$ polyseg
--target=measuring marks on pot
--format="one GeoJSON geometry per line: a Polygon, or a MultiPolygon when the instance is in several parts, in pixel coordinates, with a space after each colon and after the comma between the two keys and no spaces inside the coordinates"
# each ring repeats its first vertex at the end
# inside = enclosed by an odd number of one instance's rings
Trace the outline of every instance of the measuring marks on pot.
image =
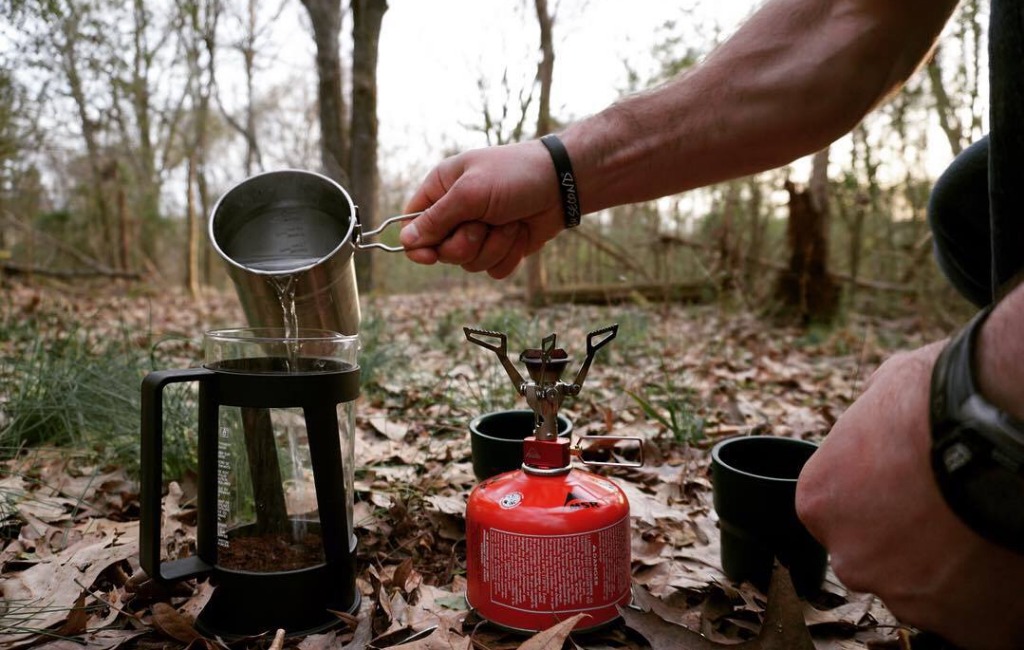
{"type": "Polygon", "coordinates": [[[284,274],[293,273],[310,268],[333,253],[349,236],[347,220],[342,220],[321,209],[309,206],[278,205],[263,210],[238,223],[233,233],[224,232],[220,240],[221,248],[234,262],[250,270],[261,273],[284,274]]]}

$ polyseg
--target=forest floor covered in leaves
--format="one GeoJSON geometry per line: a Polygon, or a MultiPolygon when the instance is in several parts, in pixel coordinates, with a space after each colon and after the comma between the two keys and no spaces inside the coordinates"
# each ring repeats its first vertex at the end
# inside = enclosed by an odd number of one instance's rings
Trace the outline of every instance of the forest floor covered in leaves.
{"type": "MultiPolygon", "coordinates": [[[[495,291],[456,291],[363,299],[362,394],[357,404],[355,511],[361,608],[327,633],[275,640],[274,634],[229,642],[203,637],[191,623],[210,596],[210,584],[185,583],[170,591],[145,580],[138,566],[138,476],[95,449],[26,445],[0,467],[0,648],[249,647],[446,649],[451,648],[711,648],[744,642],[743,648],[908,648],[910,636],[873,596],[848,592],[830,574],[821,593],[801,602],[784,589],[772,601],[751,585],[732,583],[721,573],[708,470],[710,446],[727,436],[761,434],[820,440],[886,355],[942,334],[913,316],[882,320],[851,315],[832,329],[775,327],[750,312],[723,307],[646,304],[611,306],[554,305],[531,312],[517,299],[495,291]],[[585,356],[587,332],[614,323],[619,324],[618,337],[599,352],[580,395],[562,406],[580,434],[611,434],[643,438],[646,462],[643,467],[602,469],[629,497],[632,522],[632,570],[636,607],[608,627],[568,639],[565,624],[531,637],[507,633],[477,618],[465,605],[465,506],[474,484],[467,423],[477,415],[502,408],[523,407],[492,353],[466,342],[463,326],[507,332],[511,358],[553,332],[577,364],[585,356]],[[789,636],[773,641],[758,636],[766,616],[789,636]],[[681,626],[704,636],[691,638],[681,626]]],[[[121,337],[151,355],[153,369],[199,365],[203,330],[243,324],[234,294],[210,292],[198,300],[174,292],[126,287],[104,290],[7,285],[2,321],[8,329],[30,325],[40,343],[69,331],[83,338],[121,337]]],[[[188,553],[195,534],[195,474],[187,471],[170,481],[164,503],[164,547],[188,553]]],[[[6,334],[0,341],[4,360],[24,354],[25,339],[6,334]]],[[[0,397],[8,407],[20,381],[6,362],[0,397]]],[[[0,431],[14,416],[6,408],[0,431]]]]}

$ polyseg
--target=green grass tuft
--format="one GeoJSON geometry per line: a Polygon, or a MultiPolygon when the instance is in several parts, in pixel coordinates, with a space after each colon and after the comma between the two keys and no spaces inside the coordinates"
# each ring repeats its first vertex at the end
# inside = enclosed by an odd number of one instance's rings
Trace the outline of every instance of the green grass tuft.
{"type": "MultiPolygon", "coordinates": [[[[119,336],[102,338],[91,336],[81,325],[67,324],[58,327],[30,320],[16,323],[6,318],[0,325],[0,339],[6,351],[0,359],[0,368],[4,389],[0,406],[0,457],[10,457],[20,449],[46,446],[67,447],[93,455],[99,461],[119,464],[133,475],[138,475],[140,438],[140,383],[146,373],[157,368],[160,361],[152,351],[135,345],[126,331],[119,336]]],[[[165,392],[164,472],[167,477],[179,477],[196,467],[195,428],[197,424],[194,388],[179,386],[165,392]]]]}

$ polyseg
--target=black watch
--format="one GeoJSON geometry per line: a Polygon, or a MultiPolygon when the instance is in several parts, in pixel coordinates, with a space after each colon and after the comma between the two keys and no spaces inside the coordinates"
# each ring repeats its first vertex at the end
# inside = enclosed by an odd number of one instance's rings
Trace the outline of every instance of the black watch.
{"type": "Polygon", "coordinates": [[[981,326],[992,310],[991,306],[981,312],[947,344],[937,359],[931,376],[930,415],[933,440],[931,456],[932,466],[942,495],[957,516],[984,538],[1020,553],[1024,553],[1024,423],[1011,417],[990,403],[978,393],[974,379],[973,353],[981,326]]]}

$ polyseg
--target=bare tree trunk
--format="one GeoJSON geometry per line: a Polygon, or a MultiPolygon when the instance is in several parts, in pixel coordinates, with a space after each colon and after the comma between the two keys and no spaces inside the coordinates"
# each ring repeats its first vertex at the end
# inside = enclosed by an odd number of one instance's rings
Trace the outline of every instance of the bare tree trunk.
{"type": "MultiPolygon", "coordinates": [[[[92,198],[98,214],[104,243],[113,241],[113,227],[111,221],[111,212],[104,190],[104,181],[102,154],[98,140],[99,124],[89,116],[87,100],[83,82],[79,73],[78,32],[77,15],[71,14],[61,23],[62,41],[58,47],[61,55],[61,67],[66,79],[70,93],[75,105],[87,154],[90,177],[92,182],[93,194],[92,198]]],[[[99,248],[96,257],[109,267],[116,267],[116,262],[108,248],[99,248]]]]}
{"type": "MultiPolygon", "coordinates": [[[[133,236],[141,235],[138,241],[134,240],[130,243],[132,252],[153,259],[160,253],[156,247],[157,238],[150,236],[149,228],[160,216],[159,198],[161,185],[157,149],[154,139],[154,125],[161,122],[160,116],[155,116],[154,103],[150,76],[156,55],[171,34],[170,27],[161,33],[154,33],[152,17],[152,3],[141,0],[134,0],[132,15],[134,23],[132,27],[132,64],[127,78],[123,81],[134,118],[134,130],[132,139],[137,142],[137,149],[128,158],[133,161],[135,177],[129,187],[132,191],[134,208],[128,216],[135,224],[129,229],[133,236]]],[[[172,134],[164,139],[164,154],[175,139],[172,134]]],[[[166,160],[166,155],[161,155],[160,160],[166,160]]]]}
{"type": "Polygon", "coordinates": [[[245,20],[246,29],[245,36],[238,48],[243,57],[247,101],[245,111],[244,126],[240,126],[232,121],[232,125],[242,134],[246,142],[246,175],[248,176],[263,168],[262,155],[257,134],[255,80],[257,47],[257,42],[268,26],[274,23],[284,10],[287,0],[281,0],[270,20],[261,27],[258,22],[260,0],[249,0],[245,20]]]}
{"type": "Polygon", "coordinates": [[[258,0],[248,0],[248,28],[245,39],[240,47],[243,58],[247,99],[245,113],[245,125],[242,133],[246,141],[245,173],[247,177],[252,175],[255,169],[262,167],[261,155],[256,134],[254,81],[255,75],[255,57],[256,53],[255,42],[257,31],[256,25],[257,17],[258,0]]]}
{"type": "Polygon", "coordinates": [[[126,193],[124,187],[119,183],[115,183],[117,214],[118,212],[119,240],[119,268],[122,272],[129,273],[131,264],[132,226],[126,203],[126,193]]]}
{"type": "Polygon", "coordinates": [[[767,219],[762,216],[763,192],[761,181],[754,176],[749,178],[747,183],[750,193],[749,207],[750,213],[750,238],[747,250],[743,273],[744,285],[748,292],[752,292],[755,286],[755,281],[759,270],[750,260],[761,257],[764,244],[767,219]]]}
{"type": "Polygon", "coordinates": [[[188,145],[186,164],[187,179],[185,285],[192,297],[198,298],[202,281],[200,257],[202,225],[207,202],[205,170],[208,145],[208,125],[215,78],[216,31],[221,11],[221,0],[188,0],[181,5],[186,20],[183,32],[184,45],[189,71],[189,81],[188,94],[191,100],[193,118],[191,131],[186,138],[188,145]],[[198,196],[200,206],[195,205],[198,196]]]}
{"type": "MultiPolygon", "coordinates": [[[[380,183],[378,164],[377,71],[379,37],[383,17],[388,8],[386,0],[353,0],[352,118],[351,123],[351,163],[349,167],[353,195],[359,207],[359,218],[364,230],[374,228],[378,222],[380,183]]],[[[373,255],[356,256],[355,263],[358,285],[365,290],[373,289],[373,255]]]]}
{"type": "MultiPolygon", "coordinates": [[[[553,32],[554,16],[548,12],[547,0],[534,0],[540,33],[540,45],[542,57],[538,65],[536,78],[540,86],[539,107],[536,134],[538,138],[553,131],[550,105],[550,98],[554,66],[553,32]]],[[[529,304],[536,306],[545,303],[546,283],[546,276],[542,251],[539,251],[526,259],[526,297],[529,304]]]]}
{"type": "MultiPolygon", "coordinates": [[[[199,207],[201,211],[200,229],[201,235],[199,240],[203,240],[202,234],[206,232],[206,224],[211,212],[209,184],[204,164],[197,174],[197,187],[199,202],[199,207]]],[[[200,246],[200,265],[202,282],[208,286],[211,285],[213,260],[212,246],[200,246]]]]}
{"type": "Polygon", "coordinates": [[[837,312],[839,303],[839,290],[828,270],[828,250],[827,227],[828,203],[827,175],[828,153],[827,148],[815,154],[809,188],[799,192],[793,183],[786,181],[786,188],[790,195],[787,237],[790,247],[790,260],[787,270],[780,275],[776,288],[776,294],[786,312],[795,316],[804,324],[832,322],[837,312]]]}
{"type": "Polygon", "coordinates": [[[135,0],[133,13],[135,20],[134,33],[134,64],[131,73],[130,96],[136,119],[138,134],[140,168],[138,181],[142,186],[142,212],[148,216],[155,216],[157,212],[158,193],[156,189],[156,160],[152,137],[150,94],[148,73],[152,60],[153,53],[147,41],[147,32],[150,24],[149,13],[145,0],[135,0]]]}
{"type": "Polygon", "coordinates": [[[316,61],[319,82],[318,87],[318,96],[321,138],[321,163],[325,174],[344,185],[348,185],[348,171],[345,167],[350,159],[350,145],[346,117],[347,110],[343,90],[343,71],[340,55],[340,32],[342,24],[341,0],[301,0],[311,18],[317,52],[316,61]]]}
{"type": "Polygon", "coordinates": [[[197,298],[199,285],[210,281],[209,261],[211,256],[209,247],[199,245],[203,240],[204,225],[209,215],[210,206],[207,173],[207,167],[209,148],[209,127],[212,97],[215,91],[215,57],[217,49],[216,35],[222,7],[221,0],[207,0],[205,19],[202,23],[202,41],[206,56],[206,63],[198,85],[199,99],[196,121],[196,139],[197,165],[194,173],[199,212],[196,223],[196,240],[197,246],[195,264],[197,279],[196,294],[197,298]]]}
{"type": "Polygon", "coordinates": [[[722,291],[736,288],[737,252],[737,237],[734,233],[735,229],[735,224],[740,207],[740,181],[734,180],[725,184],[725,195],[722,201],[721,221],[717,231],[717,241],[719,272],[715,282],[722,291]]]}
{"type": "MultiPolygon", "coordinates": [[[[857,142],[861,142],[863,154],[863,164],[868,185],[866,200],[858,199],[851,227],[849,247],[850,265],[850,274],[854,280],[852,291],[856,292],[856,282],[860,277],[863,257],[865,226],[869,217],[880,214],[881,190],[878,180],[878,171],[880,164],[875,157],[864,126],[860,125],[853,133],[854,150],[857,151],[857,142]]],[[[892,222],[887,217],[886,222],[892,222]]]]}
{"type": "Polygon", "coordinates": [[[958,155],[963,150],[963,129],[943,82],[940,55],[941,49],[937,47],[930,58],[926,67],[935,102],[936,111],[939,124],[948,141],[954,156],[958,155]]]}
{"type": "Polygon", "coordinates": [[[250,176],[263,168],[262,155],[257,130],[257,122],[255,82],[257,67],[256,63],[259,47],[259,40],[280,16],[289,0],[280,0],[277,9],[263,25],[259,25],[260,0],[247,0],[245,13],[237,18],[242,24],[244,35],[234,46],[242,58],[246,93],[246,99],[243,118],[239,119],[229,113],[221,101],[219,95],[216,97],[221,113],[230,127],[245,139],[246,149],[244,166],[246,177],[250,176]]]}
{"type": "Polygon", "coordinates": [[[189,157],[187,163],[186,202],[187,255],[185,283],[191,297],[195,299],[199,297],[200,292],[199,288],[198,239],[198,218],[195,204],[196,186],[196,154],[194,150],[189,157]]]}
{"type": "Polygon", "coordinates": [[[827,217],[829,207],[828,202],[829,195],[827,171],[830,149],[827,147],[815,153],[812,159],[812,166],[808,189],[814,210],[821,215],[823,219],[827,217]]]}

